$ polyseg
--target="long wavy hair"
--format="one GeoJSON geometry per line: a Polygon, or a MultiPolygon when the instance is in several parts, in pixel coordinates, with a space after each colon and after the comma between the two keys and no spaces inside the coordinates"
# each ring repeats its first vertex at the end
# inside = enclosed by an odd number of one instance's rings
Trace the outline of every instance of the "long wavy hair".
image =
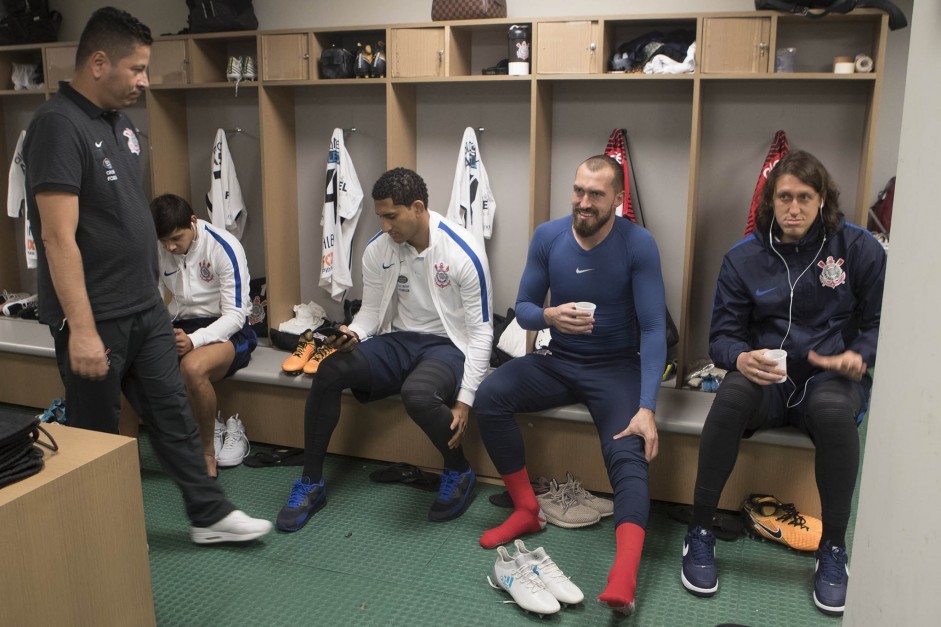
{"type": "Polygon", "coordinates": [[[839,207],[839,190],[827,170],[817,158],[805,151],[793,151],[782,158],[769,174],[763,187],[761,202],[755,214],[756,229],[765,234],[773,223],[773,234],[780,237],[781,231],[775,220],[774,201],[777,181],[784,175],[790,174],[815,190],[824,199],[824,205],[820,211],[819,217],[828,236],[833,234],[839,226],[843,214],[839,207]]]}

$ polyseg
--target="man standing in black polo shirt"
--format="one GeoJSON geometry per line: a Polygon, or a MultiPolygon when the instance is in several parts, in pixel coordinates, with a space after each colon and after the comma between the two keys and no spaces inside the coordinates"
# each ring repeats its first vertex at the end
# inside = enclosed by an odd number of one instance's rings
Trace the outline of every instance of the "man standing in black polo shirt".
{"type": "Polygon", "coordinates": [[[51,327],[61,377],[65,385],[68,421],[72,426],[117,434],[121,390],[150,428],[151,442],[160,462],[181,489],[192,526],[190,539],[199,544],[253,540],[272,529],[269,521],[251,518],[235,508],[208,475],[179,368],[171,324],[157,287],[157,239],[140,173],[140,146],[133,123],[118,110],[134,104],[148,86],[147,70],[152,39],[148,28],[126,12],[108,7],[97,10],[86,25],[77,48],[75,76],[71,84],[61,82],[59,92],[37,111],[27,131],[23,152],[27,167],[28,212],[37,245],[40,320],[51,327]]]}

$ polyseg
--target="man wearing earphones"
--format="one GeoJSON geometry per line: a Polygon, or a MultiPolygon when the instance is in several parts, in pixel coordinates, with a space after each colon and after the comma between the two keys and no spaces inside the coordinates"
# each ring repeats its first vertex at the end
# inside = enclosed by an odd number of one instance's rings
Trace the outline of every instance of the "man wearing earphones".
{"type": "Polygon", "coordinates": [[[250,448],[243,426],[236,414],[223,423],[217,416],[217,400],[213,383],[231,375],[248,365],[251,354],[257,345],[257,337],[248,320],[250,308],[248,265],[243,247],[234,235],[198,218],[187,200],[173,194],[164,194],[153,199],[150,206],[159,242],[159,264],[161,287],[172,296],[168,306],[173,323],[176,352],[187,393],[200,432],[207,469],[211,477],[218,476],[217,466],[227,467],[236,466],[248,455],[250,448]]]}
{"type": "Polygon", "coordinates": [[[839,207],[839,192],[823,165],[809,153],[798,151],[786,155],[769,174],[756,215],[756,230],[726,253],[719,275],[710,333],[710,357],[717,366],[730,370],[720,387],[703,428],[694,498],[693,517],[683,547],[682,585],[694,595],[710,597],[719,589],[712,520],[723,488],[735,464],[741,438],[763,429],[792,425],[810,435],[816,446],[816,479],[821,500],[823,529],[817,555],[813,597],[817,607],[826,614],[842,615],[849,575],[845,539],[859,462],[858,424],[868,405],[871,380],[868,371],[875,363],[886,261],[885,250],[869,232],[845,221],[839,207]],[[774,348],[787,351],[786,372],[764,353],[774,348]]]}

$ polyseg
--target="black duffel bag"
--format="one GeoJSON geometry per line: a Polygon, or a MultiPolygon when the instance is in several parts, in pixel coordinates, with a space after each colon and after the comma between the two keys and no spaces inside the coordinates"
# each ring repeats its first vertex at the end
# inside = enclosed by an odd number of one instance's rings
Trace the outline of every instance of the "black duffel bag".
{"type": "Polygon", "coordinates": [[[258,21],[254,11],[252,0],[185,0],[189,9],[188,26],[190,33],[200,33],[221,32],[255,30],[258,28],[258,21]]]}
{"type": "Polygon", "coordinates": [[[892,2],[888,0],[755,0],[755,6],[757,10],[774,10],[796,14],[812,18],[823,17],[832,13],[845,14],[856,8],[876,8],[889,14],[889,26],[891,30],[897,30],[907,26],[907,20],[903,12],[892,2]]]}
{"type": "Polygon", "coordinates": [[[58,40],[58,34],[62,19],[62,15],[57,11],[51,11],[48,4],[48,0],[3,0],[3,6],[6,11],[6,16],[0,22],[0,45],[13,45],[54,42],[58,40]]]}

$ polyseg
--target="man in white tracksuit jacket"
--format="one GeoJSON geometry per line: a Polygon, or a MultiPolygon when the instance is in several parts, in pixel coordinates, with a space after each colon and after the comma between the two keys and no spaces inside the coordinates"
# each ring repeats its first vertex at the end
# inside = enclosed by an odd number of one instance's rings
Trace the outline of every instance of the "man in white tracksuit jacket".
{"type": "Polygon", "coordinates": [[[257,343],[257,338],[247,319],[250,310],[249,283],[250,279],[244,250],[234,235],[195,216],[191,207],[184,199],[172,194],[165,194],[152,200],[151,209],[160,243],[159,264],[161,287],[172,295],[168,308],[173,323],[177,352],[188,397],[201,434],[209,476],[217,476],[217,466],[237,466],[249,452],[249,444],[237,414],[224,423],[217,419],[217,401],[213,383],[246,366],[257,343]]]}
{"type": "Polygon", "coordinates": [[[485,252],[468,231],[427,208],[428,190],[420,175],[410,170],[398,167],[383,174],[373,188],[372,196],[383,230],[369,241],[363,256],[363,303],[353,321],[329,341],[339,351],[323,361],[315,375],[305,410],[305,460],[303,476],[296,481],[287,504],[278,515],[277,527],[283,531],[297,531],[326,503],[323,463],[331,435],[339,419],[341,392],[348,387],[362,403],[400,393],[407,413],[423,430],[444,458],[440,491],[427,516],[434,523],[459,517],[469,504],[476,478],[465,457],[461,445],[475,393],[488,368],[492,341],[492,299],[490,273],[485,252]]]}

